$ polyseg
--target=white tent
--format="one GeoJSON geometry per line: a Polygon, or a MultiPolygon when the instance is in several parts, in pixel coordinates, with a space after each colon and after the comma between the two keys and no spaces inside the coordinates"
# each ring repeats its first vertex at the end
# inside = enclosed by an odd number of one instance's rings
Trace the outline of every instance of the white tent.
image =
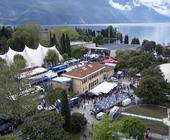
{"type": "Polygon", "coordinates": [[[45,57],[47,54],[48,50],[52,50],[56,51],[59,56],[59,60],[62,61],[63,59],[63,58],[56,48],[55,46],[50,48],[43,47],[43,46],[39,44],[38,48],[36,49],[31,49],[26,46],[25,45],[25,50],[24,48],[23,52],[19,52],[15,51],[10,48],[9,49],[7,53],[3,55],[0,55],[0,58],[4,59],[8,64],[12,63],[13,61],[13,57],[17,54],[19,54],[23,56],[27,63],[27,66],[41,66],[43,63],[43,61],[45,57]]]}
{"type": "Polygon", "coordinates": [[[168,63],[160,65],[160,68],[163,74],[165,79],[166,79],[169,84],[170,82],[170,63],[168,63]]]}
{"type": "Polygon", "coordinates": [[[106,94],[110,92],[110,91],[116,87],[117,87],[117,84],[116,83],[104,82],[100,84],[91,90],[89,91],[95,95],[100,95],[102,93],[106,94]]]}

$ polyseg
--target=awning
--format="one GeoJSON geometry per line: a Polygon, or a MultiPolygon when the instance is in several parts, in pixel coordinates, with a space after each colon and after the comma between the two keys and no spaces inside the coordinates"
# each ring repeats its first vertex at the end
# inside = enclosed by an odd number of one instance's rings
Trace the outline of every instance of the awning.
{"type": "Polygon", "coordinates": [[[106,94],[108,93],[116,87],[117,87],[117,83],[105,82],[104,82],[100,84],[91,90],[90,89],[90,93],[94,94],[95,95],[99,95],[103,93],[106,94]]]}

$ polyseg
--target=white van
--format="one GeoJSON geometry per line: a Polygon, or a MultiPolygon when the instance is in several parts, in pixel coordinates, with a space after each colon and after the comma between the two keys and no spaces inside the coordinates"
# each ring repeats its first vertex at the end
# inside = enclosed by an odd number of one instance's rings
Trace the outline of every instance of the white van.
{"type": "Polygon", "coordinates": [[[122,101],[122,106],[124,106],[124,107],[129,105],[130,103],[131,105],[131,101],[132,102],[130,98],[128,98],[122,101]]]}
{"type": "Polygon", "coordinates": [[[104,112],[99,112],[96,116],[96,118],[97,120],[101,120],[105,114],[104,112]]]}
{"type": "Polygon", "coordinates": [[[109,113],[111,116],[112,117],[119,111],[119,107],[118,106],[114,106],[110,111],[109,113]]]}

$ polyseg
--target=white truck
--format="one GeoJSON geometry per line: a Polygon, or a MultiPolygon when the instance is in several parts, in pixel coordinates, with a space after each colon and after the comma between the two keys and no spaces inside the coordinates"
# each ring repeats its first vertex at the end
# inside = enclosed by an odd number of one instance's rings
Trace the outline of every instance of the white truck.
{"type": "Polygon", "coordinates": [[[122,106],[124,106],[124,107],[129,105],[130,103],[131,105],[132,100],[129,98],[126,99],[122,101],[122,106]]]}
{"type": "Polygon", "coordinates": [[[119,111],[119,107],[117,106],[115,106],[110,110],[109,114],[111,117],[115,117],[113,116],[119,111]]]}
{"type": "Polygon", "coordinates": [[[101,120],[105,114],[104,112],[99,112],[96,116],[96,118],[97,120],[101,120]]]}

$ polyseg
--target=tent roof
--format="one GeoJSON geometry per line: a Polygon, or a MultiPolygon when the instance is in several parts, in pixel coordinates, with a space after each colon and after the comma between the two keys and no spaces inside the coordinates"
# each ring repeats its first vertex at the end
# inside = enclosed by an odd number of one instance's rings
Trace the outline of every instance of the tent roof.
{"type": "Polygon", "coordinates": [[[96,95],[100,95],[102,93],[106,94],[110,92],[110,91],[116,87],[117,87],[117,84],[116,83],[104,82],[100,84],[91,90],[89,91],[92,93],[96,95]]]}
{"type": "Polygon", "coordinates": [[[166,79],[169,84],[170,82],[170,63],[168,63],[160,65],[160,68],[163,74],[165,79],[166,79]]]}
{"type": "Polygon", "coordinates": [[[71,78],[63,77],[57,77],[53,79],[53,81],[60,82],[67,82],[71,81],[71,78]]]}
{"type": "Polygon", "coordinates": [[[58,51],[55,46],[50,48],[43,47],[43,46],[39,44],[38,48],[36,49],[27,48],[29,47],[25,46],[25,49],[21,52],[19,52],[12,50],[10,47],[7,53],[3,55],[0,55],[0,58],[5,59],[8,64],[12,63],[13,61],[13,57],[17,54],[19,54],[23,56],[26,61],[28,66],[32,66],[34,65],[41,66],[43,63],[43,61],[45,57],[47,54],[48,50],[54,50],[58,53],[60,62],[62,60],[63,60],[62,56],[61,55],[58,51]]]}

